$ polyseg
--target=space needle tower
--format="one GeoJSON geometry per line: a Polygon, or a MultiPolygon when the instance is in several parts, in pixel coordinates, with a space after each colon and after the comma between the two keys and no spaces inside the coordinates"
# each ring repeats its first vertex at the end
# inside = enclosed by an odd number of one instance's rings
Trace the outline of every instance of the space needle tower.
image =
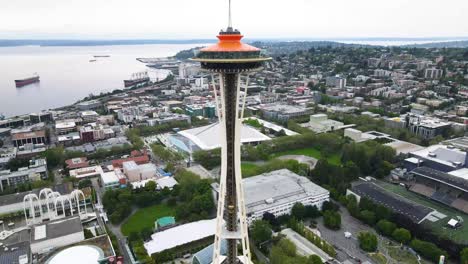
{"type": "Polygon", "coordinates": [[[211,73],[212,85],[216,102],[221,132],[221,172],[217,213],[217,221],[213,257],[213,264],[236,264],[241,263],[250,264],[251,260],[246,213],[242,183],[240,151],[241,139],[241,128],[249,79],[249,75],[263,68],[263,63],[272,59],[262,55],[260,49],[240,42],[243,36],[237,29],[232,28],[231,11],[231,1],[229,0],[229,20],[227,29],[221,31],[217,37],[219,40],[217,44],[202,49],[192,60],[200,62],[202,70],[211,73]],[[221,255],[221,240],[227,240],[227,256],[221,255]],[[242,246],[238,255],[238,245],[242,246]]]}

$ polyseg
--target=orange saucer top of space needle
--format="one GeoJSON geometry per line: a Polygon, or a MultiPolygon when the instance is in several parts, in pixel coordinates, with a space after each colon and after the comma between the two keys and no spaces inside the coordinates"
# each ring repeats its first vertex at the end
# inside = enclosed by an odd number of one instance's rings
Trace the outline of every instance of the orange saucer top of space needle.
{"type": "Polygon", "coordinates": [[[265,61],[271,60],[271,58],[263,55],[260,49],[241,42],[243,35],[237,30],[233,29],[231,21],[231,14],[229,10],[229,24],[227,29],[220,32],[217,37],[219,41],[217,44],[201,49],[197,55],[191,60],[201,62],[201,68],[205,70],[219,72],[240,72],[253,71],[261,69],[265,61]]]}
{"type": "Polygon", "coordinates": [[[242,43],[241,40],[243,37],[240,32],[236,30],[232,30],[232,28],[229,28],[225,31],[221,31],[217,37],[220,40],[217,44],[201,49],[201,52],[259,52],[260,49],[247,44],[242,43]]]}

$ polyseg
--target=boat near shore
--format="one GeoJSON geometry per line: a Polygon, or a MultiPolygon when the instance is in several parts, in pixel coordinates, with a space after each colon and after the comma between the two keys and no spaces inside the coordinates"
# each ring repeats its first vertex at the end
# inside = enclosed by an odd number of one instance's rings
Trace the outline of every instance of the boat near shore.
{"type": "Polygon", "coordinates": [[[127,88],[133,87],[136,86],[147,85],[150,81],[147,70],[142,72],[133,73],[131,79],[124,80],[124,87],[127,88]]]}
{"type": "Polygon", "coordinates": [[[17,88],[18,88],[29,85],[31,84],[40,82],[40,77],[36,74],[35,76],[27,78],[21,79],[19,79],[15,80],[15,84],[17,88]]]}

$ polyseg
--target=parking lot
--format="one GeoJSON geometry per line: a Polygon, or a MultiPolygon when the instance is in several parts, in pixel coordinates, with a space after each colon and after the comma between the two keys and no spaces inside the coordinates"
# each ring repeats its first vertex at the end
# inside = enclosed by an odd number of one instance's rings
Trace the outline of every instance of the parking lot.
{"type": "Polygon", "coordinates": [[[331,230],[327,228],[323,225],[323,220],[321,217],[318,221],[318,225],[317,226],[323,238],[335,247],[337,254],[336,259],[342,262],[348,260],[354,263],[359,263],[358,260],[363,261],[361,262],[368,261],[373,263],[364,251],[361,250],[358,243],[357,238],[358,233],[362,231],[371,231],[371,228],[363,224],[358,220],[350,216],[346,208],[340,207],[341,221],[341,229],[337,231],[331,230]],[[350,232],[353,236],[350,238],[346,239],[343,232],[350,232]]]}

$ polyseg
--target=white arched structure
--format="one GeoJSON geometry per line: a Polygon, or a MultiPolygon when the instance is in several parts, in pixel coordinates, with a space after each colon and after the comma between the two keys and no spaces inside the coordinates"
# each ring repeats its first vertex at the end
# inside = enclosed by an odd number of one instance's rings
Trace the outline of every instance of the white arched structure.
{"type": "Polygon", "coordinates": [[[70,212],[72,216],[73,214],[73,210],[71,201],[69,197],[64,195],[60,195],[62,196],[57,197],[54,202],[55,216],[58,217],[60,216],[57,209],[57,204],[58,202],[61,206],[63,213],[63,217],[65,217],[66,216],[65,207],[67,201],[68,201],[70,209],[70,212]]]}
{"type": "Polygon", "coordinates": [[[36,207],[38,207],[40,213],[41,219],[40,219],[42,222],[42,209],[40,208],[40,204],[39,197],[35,194],[31,193],[24,196],[23,201],[23,206],[26,223],[27,225],[36,223],[36,207]],[[29,211],[30,217],[28,222],[28,215],[27,208],[29,211]]]}
{"type": "Polygon", "coordinates": [[[42,219],[47,218],[51,219],[50,218],[50,205],[49,194],[53,193],[52,189],[48,188],[43,188],[39,193],[39,197],[38,195],[40,206],[42,219]]]}
{"type": "Polygon", "coordinates": [[[62,195],[58,192],[54,192],[51,188],[45,188],[39,191],[39,195],[32,193],[25,195],[23,199],[23,206],[25,218],[28,225],[32,224],[36,224],[48,219],[51,220],[64,217],[66,216],[65,209],[68,203],[71,215],[74,215],[75,207],[81,219],[86,219],[87,217],[86,198],[84,194],[81,190],[75,190],[66,195],[62,195]],[[62,209],[63,213],[59,215],[58,209],[62,209]],[[83,205],[84,204],[84,210],[82,209],[83,205]],[[83,204],[80,203],[82,201],[83,204]]]}
{"type": "Polygon", "coordinates": [[[71,205],[73,205],[73,202],[76,203],[76,207],[78,212],[78,214],[81,218],[83,216],[85,219],[87,216],[86,199],[84,193],[80,190],[74,190],[70,195],[71,205]],[[80,204],[80,197],[81,195],[84,206],[84,211],[81,209],[80,204]]]}

